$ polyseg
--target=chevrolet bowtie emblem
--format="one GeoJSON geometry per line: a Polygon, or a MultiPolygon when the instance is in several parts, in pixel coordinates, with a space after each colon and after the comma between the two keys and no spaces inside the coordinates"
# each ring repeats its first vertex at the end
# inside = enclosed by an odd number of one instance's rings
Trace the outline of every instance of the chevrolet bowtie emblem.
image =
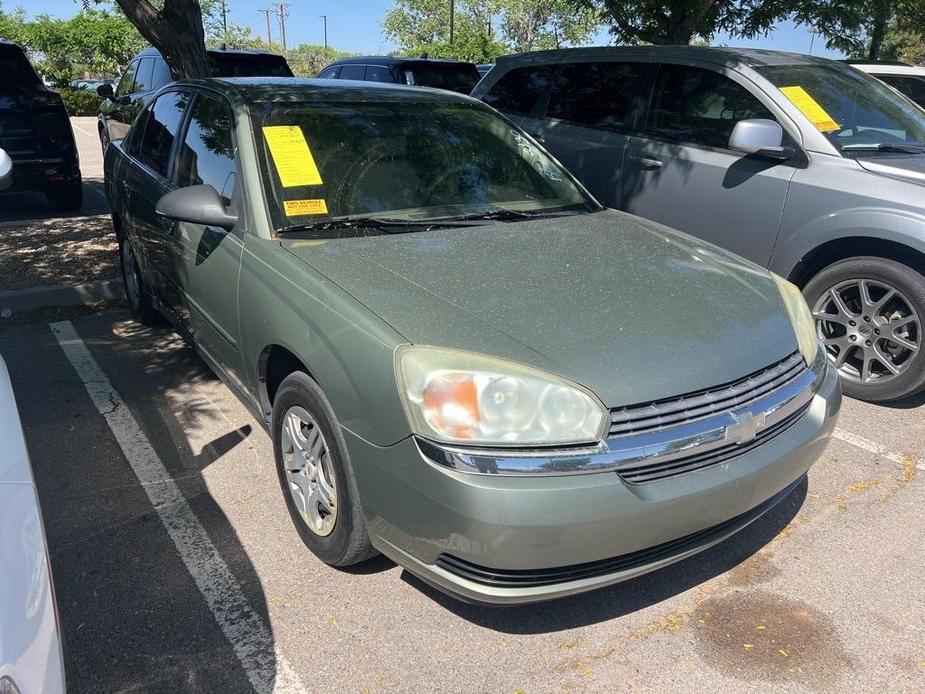
{"type": "Polygon", "coordinates": [[[732,414],[735,423],[726,427],[725,440],[728,443],[743,444],[752,441],[756,438],[759,431],[765,426],[766,420],[765,414],[754,415],[750,413],[743,413],[741,414],[732,414]]]}

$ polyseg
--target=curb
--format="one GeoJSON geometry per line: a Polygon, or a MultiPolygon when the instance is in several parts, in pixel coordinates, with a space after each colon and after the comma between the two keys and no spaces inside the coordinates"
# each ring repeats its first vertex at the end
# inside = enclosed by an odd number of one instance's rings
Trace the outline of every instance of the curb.
{"type": "Polygon", "coordinates": [[[6,314],[8,310],[16,313],[27,312],[49,307],[90,305],[109,300],[120,300],[124,298],[122,281],[118,279],[71,285],[42,286],[10,291],[0,292],[0,312],[6,314]]]}

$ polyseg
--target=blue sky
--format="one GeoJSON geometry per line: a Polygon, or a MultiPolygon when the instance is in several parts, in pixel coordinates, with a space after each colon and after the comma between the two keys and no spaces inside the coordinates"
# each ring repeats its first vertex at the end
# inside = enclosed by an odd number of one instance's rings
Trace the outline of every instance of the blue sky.
{"type": "MultiPolygon", "coordinates": [[[[329,44],[339,49],[358,53],[382,53],[394,48],[381,34],[381,20],[392,4],[391,0],[289,0],[291,4],[287,30],[288,44],[323,43],[323,27],[320,15],[327,15],[329,44]]],[[[751,40],[731,39],[727,36],[718,35],[713,43],[726,45],[777,49],[805,53],[809,51],[811,36],[804,27],[795,27],[791,22],[783,22],[766,37],[751,40]]],[[[257,35],[266,35],[266,21],[258,9],[270,7],[270,0],[228,0],[229,20],[251,28],[257,35]]],[[[9,10],[22,3],[30,16],[45,13],[57,16],[68,16],[76,12],[81,5],[81,0],[3,0],[3,7],[9,10]]],[[[813,54],[829,57],[841,57],[838,53],[826,50],[823,39],[816,37],[813,54]]],[[[591,43],[608,44],[607,32],[601,32],[591,43]]],[[[276,40],[278,29],[274,21],[273,30],[276,40]]]]}

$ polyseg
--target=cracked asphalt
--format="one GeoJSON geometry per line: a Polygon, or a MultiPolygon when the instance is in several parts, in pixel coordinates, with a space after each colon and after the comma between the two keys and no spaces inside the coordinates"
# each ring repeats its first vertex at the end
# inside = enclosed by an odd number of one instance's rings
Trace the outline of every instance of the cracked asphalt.
{"type": "Polygon", "coordinates": [[[0,352],[9,365],[43,509],[73,692],[182,691],[438,692],[699,691],[726,692],[925,692],[925,504],[925,398],[888,409],[846,399],[840,423],[842,438],[833,440],[805,483],[770,513],[727,542],[667,569],[603,590],[550,603],[516,608],[469,607],[435,592],[383,558],[350,572],[331,570],[304,549],[288,517],[274,472],[269,437],[188,346],[167,328],[144,329],[118,308],[68,321],[100,372],[90,389],[49,324],[0,325],[0,352]],[[263,679],[252,679],[232,641],[249,637],[246,627],[230,632],[202,587],[201,567],[225,566],[252,620],[235,624],[264,624],[268,641],[254,658],[263,679]],[[193,552],[164,525],[172,510],[152,503],[162,485],[174,485],[205,536],[194,536],[193,552]],[[135,422],[158,460],[164,477],[139,480],[137,452],[114,435],[114,420],[135,422]],[[93,388],[108,394],[101,404],[90,398],[93,388]]]}

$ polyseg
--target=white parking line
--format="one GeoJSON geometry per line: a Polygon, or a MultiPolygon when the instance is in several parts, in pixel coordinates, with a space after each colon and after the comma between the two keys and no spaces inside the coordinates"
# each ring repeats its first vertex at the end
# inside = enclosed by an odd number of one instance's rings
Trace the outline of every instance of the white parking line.
{"type": "Polygon", "coordinates": [[[291,665],[276,647],[267,625],[248,603],[237,580],[231,572],[133,416],[69,321],[49,324],[52,332],[83,383],[92,401],[111,429],[122,451],[175,545],[184,563],[206,601],[216,621],[231,644],[256,692],[307,692],[291,665]]]}
{"type": "MultiPolygon", "coordinates": [[[[901,465],[905,462],[904,457],[875,442],[837,427],[832,435],[837,439],[901,465]]],[[[916,466],[918,469],[925,470],[925,463],[919,462],[916,466]]]]}

